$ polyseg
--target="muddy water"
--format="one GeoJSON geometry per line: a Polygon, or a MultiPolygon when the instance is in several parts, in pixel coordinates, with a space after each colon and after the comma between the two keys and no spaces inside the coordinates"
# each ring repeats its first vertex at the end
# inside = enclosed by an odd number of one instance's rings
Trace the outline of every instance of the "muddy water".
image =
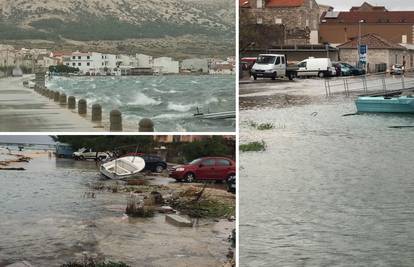
{"type": "Polygon", "coordinates": [[[414,116],[382,115],[363,115],[342,117],[342,115],[356,112],[352,100],[338,99],[309,105],[280,109],[270,109],[242,112],[241,143],[264,140],[268,149],[261,153],[241,153],[240,206],[240,266],[414,266],[414,128],[393,129],[388,126],[414,126],[414,116]],[[273,123],[277,128],[269,131],[258,131],[249,126],[248,121],[273,123]]]}
{"type": "Polygon", "coordinates": [[[39,157],[26,166],[27,170],[22,172],[0,172],[0,266],[17,261],[26,260],[37,266],[56,266],[80,256],[85,252],[96,255],[101,258],[123,261],[133,266],[216,266],[224,262],[228,246],[227,237],[233,226],[226,222],[213,223],[209,221],[201,221],[200,226],[195,228],[179,228],[165,223],[165,218],[161,214],[149,219],[130,219],[123,214],[126,199],[126,195],[98,192],[95,199],[82,197],[89,190],[87,185],[100,179],[94,162],[85,163],[68,160],[57,160],[53,158],[39,157]]]}

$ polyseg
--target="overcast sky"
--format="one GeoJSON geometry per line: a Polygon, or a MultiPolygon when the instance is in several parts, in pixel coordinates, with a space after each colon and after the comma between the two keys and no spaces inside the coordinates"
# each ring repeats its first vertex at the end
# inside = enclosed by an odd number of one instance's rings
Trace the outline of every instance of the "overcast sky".
{"type": "MultiPolygon", "coordinates": [[[[414,1],[410,0],[369,0],[365,2],[367,2],[373,5],[379,5],[384,6],[389,10],[401,10],[405,11],[410,10],[414,11],[414,1]]],[[[339,11],[342,10],[347,10],[347,11],[353,6],[359,6],[365,1],[363,0],[345,0],[347,1],[341,0],[316,0],[317,2],[318,3],[326,5],[333,6],[335,10],[339,11]]]]}

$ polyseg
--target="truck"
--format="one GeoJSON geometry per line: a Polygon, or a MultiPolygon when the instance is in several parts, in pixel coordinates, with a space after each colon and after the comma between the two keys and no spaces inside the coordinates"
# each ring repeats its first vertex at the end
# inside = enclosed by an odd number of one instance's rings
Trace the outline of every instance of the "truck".
{"type": "Polygon", "coordinates": [[[297,75],[297,70],[298,70],[297,66],[288,66],[287,59],[286,55],[282,54],[260,54],[257,59],[250,72],[250,75],[253,76],[254,80],[257,80],[258,77],[265,78],[271,78],[273,81],[277,78],[283,78],[287,77],[289,80],[293,80],[297,75]]]}
{"type": "Polygon", "coordinates": [[[85,160],[92,159],[98,161],[98,160],[102,161],[112,157],[111,153],[109,152],[96,152],[92,150],[94,149],[88,148],[82,148],[72,154],[72,157],[76,160],[85,160]]]}

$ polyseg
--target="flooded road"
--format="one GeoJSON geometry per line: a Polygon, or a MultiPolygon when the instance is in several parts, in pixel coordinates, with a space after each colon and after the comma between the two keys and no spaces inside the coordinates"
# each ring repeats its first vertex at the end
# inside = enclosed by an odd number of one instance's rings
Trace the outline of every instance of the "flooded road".
{"type": "Polygon", "coordinates": [[[124,215],[127,198],[125,194],[115,194],[107,192],[96,192],[96,198],[83,197],[90,190],[88,185],[101,179],[95,163],[67,160],[58,160],[45,156],[36,158],[30,163],[25,165],[26,171],[3,171],[0,175],[0,266],[23,260],[29,261],[35,266],[57,266],[80,257],[85,252],[101,259],[122,261],[132,266],[217,266],[225,261],[229,244],[227,240],[228,234],[235,224],[227,221],[213,222],[209,220],[200,220],[200,225],[193,228],[179,228],[166,223],[164,215],[159,214],[147,219],[132,219],[124,215]]]}
{"type": "Polygon", "coordinates": [[[342,115],[356,112],[352,99],[337,98],[309,104],[280,109],[271,108],[242,111],[241,143],[263,140],[267,146],[265,152],[241,153],[240,206],[240,266],[414,266],[414,163],[414,128],[393,129],[389,126],[414,126],[414,116],[383,115],[369,114],[343,117],[342,115]],[[258,123],[274,123],[274,130],[260,131],[250,126],[252,121],[258,123]]]}

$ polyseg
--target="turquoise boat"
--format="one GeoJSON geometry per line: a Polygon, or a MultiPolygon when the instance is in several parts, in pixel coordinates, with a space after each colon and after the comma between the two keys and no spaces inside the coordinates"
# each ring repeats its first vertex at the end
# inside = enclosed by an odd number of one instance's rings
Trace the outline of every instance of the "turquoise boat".
{"type": "Polygon", "coordinates": [[[359,97],[356,101],[356,105],[358,113],[414,113],[414,96],[410,95],[406,96],[397,95],[393,96],[363,96],[359,97]]]}

